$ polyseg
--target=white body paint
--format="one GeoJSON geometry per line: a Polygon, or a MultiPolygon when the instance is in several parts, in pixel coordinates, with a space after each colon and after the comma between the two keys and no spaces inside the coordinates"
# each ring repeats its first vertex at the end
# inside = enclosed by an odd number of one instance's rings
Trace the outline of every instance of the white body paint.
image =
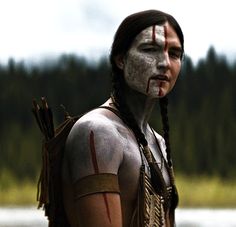
{"type": "MultiPolygon", "coordinates": [[[[173,87],[178,75],[179,71],[173,72],[174,78],[169,69],[171,64],[173,60],[180,65],[180,55],[177,59],[172,59],[172,57],[169,53],[169,51],[173,46],[176,47],[176,43],[172,44],[171,41],[173,35],[173,31],[171,27],[167,24],[162,26],[152,26],[145,29],[137,35],[131,47],[124,58],[124,62],[123,67],[125,80],[130,87],[135,90],[152,98],[156,98],[165,96],[173,87]],[[171,44],[169,46],[169,40],[171,44]]],[[[176,34],[175,37],[176,40],[176,34]]],[[[179,42],[178,45],[179,48],[179,42]]]]}

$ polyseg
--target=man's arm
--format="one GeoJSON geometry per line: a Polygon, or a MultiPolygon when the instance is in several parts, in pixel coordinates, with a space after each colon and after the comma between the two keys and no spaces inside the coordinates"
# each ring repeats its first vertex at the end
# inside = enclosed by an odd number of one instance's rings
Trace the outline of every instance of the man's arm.
{"type": "Polygon", "coordinates": [[[105,226],[122,227],[121,203],[119,193],[118,170],[123,158],[123,147],[119,133],[112,122],[104,117],[100,116],[92,119],[83,119],[75,124],[68,138],[66,148],[74,190],[74,198],[76,210],[80,226],[100,226],[107,227],[105,226]]]}
{"type": "Polygon", "coordinates": [[[122,227],[122,222],[121,207],[120,198],[119,194],[113,193],[96,193],[98,194],[94,194],[83,197],[77,200],[76,204],[76,208],[78,213],[78,217],[80,226],[99,227],[99,226],[108,227],[122,227]]]}

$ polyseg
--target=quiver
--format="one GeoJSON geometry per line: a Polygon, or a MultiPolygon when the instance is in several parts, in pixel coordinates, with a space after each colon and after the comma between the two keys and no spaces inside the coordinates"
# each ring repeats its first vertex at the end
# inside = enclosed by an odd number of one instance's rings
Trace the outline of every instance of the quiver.
{"type": "Polygon", "coordinates": [[[72,127],[78,118],[76,117],[70,117],[66,111],[65,114],[65,119],[58,127],[54,129],[53,116],[51,111],[47,104],[45,98],[41,98],[42,106],[39,106],[35,101],[33,102],[34,106],[32,110],[33,112],[39,127],[44,137],[42,143],[42,166],[37,188],[37,194],[38,208],[42,208],[45,210],[45,214],[48,218],[48,227],[70,227],[66,215],[64,208],[63,200],[62,183],[62,163],[64,152],[65,145],[67,137],[72,127]]]}

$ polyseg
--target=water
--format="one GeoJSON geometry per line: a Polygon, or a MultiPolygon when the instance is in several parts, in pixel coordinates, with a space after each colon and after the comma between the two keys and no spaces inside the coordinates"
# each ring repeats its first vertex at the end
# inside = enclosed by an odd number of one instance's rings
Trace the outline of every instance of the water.
{"type": "MultiPolygon", "coordinates": [[[[177,227],[236,227],[236,209],[177,209],[176,213],[176,217],[177,227]]],[[[42,210],[38,210],[34,207],[5,207],[0,209],[0,227],[47,227],[47,220],[42,210]]]]}
{"type": "Polygon", "coordinates": [[[176,213],[176,217],[177,227],[236,227],[236,209],[177,209],[176,213]]]}
{"type": "Polygon", "coordinates": [[[0,227],[47,227],[47,219],[46,219],[42,210],[38,210],[34,207],[3,207],[5,208],[0,208],[0,227]]]}

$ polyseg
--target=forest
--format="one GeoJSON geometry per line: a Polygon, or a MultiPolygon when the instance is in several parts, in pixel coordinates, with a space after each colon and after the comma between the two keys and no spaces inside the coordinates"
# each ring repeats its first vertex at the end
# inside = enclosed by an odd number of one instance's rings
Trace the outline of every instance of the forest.
{"type": "MultiPolygon", "coordinates": [[[[29,65],[22,61],[18,62],[11,58],[6,65],[0,64],[0,102],[1,106],[0,117],[1,121],[0,128],[0,172],[8,173],[19,180],[37,178],[41,165],[41,151],[42,135],[39,130],[31,110],[33,98],[39,101],[41,97],[45,97],[53,111],[55,126],[63,121],[64,114],[61,103],[71,115],[79,115],[105,102],[111,91],[111,84],[110,77],[111,71],[108,59],[104,57],[95,63],[79,56],[67,54],[54,59],[42,61],[41,63],[29,65]]],[[[169,107],[170,135],[173,163],[177,172],[192,176],[198,175],[217,176],[224,178],[236,179],[236,170],[235,166],[236,158],[236,142],[235,138],[236,126],[236,103],[234,99],[236,95],[236,62],[228,62],[225,56],[217,54],[214,47],[210,47],[205,58],[194,64],[189,56],[185,56],[182,69],[175,88],[169,95],[169,107]]],[[[157,104],[150,121],[153,127],[162,135],[162,127],[160,119],[159,106],[157,104]]]]}

